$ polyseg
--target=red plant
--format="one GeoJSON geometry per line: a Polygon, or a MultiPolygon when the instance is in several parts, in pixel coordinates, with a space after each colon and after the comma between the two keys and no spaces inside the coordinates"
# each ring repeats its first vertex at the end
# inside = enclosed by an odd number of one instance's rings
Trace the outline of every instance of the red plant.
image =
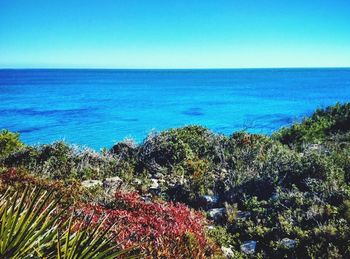
{"type": "Polygon", "coordinates": [[[115,235],[115,242],[125,248],[136,246],[147,256],[161,258],[207,258],[215,252],[214,246],[205,238],[204,227],[206,223],[204,216],[200,213],[191,210],[183,204],[166,203],[157,201],[151,202],[146,202],[136,193],[131,193],[117,192],[115,195],[115,201],[112,208],[108,208],[98,205],[85,204],[83,208],[83,214],[95,215],[93,221],[97,222],[103,217],[107,216],[106,227],[114,224],[112,231],[115,235]]]}

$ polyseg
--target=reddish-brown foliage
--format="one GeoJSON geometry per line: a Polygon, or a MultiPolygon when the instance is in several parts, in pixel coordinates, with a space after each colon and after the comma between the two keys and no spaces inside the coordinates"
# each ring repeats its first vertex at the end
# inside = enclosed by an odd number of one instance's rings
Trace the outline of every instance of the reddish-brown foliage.
{"type": "Polygon", "coordinates": [[[214,247],[205,237],[204,229],[206,222],[202,214],[191,210],[183,204],[166,203],[157,201],[149,202],[142,200],[138,194],[132,193],[116,192],[115,199],[112,208],[107,208],[99,205],[95,205],[88,204],[83,207],[84,214],[93,214],[95,223],[103,217],[107,216],[106,226],[114,224],[112,231],[116,236],[114,240],[125,248],[134,246],[139,247],[142,252],[148,257],[167,258],[205,258],[209,257],[215,253],[214,247]]]}
{"type": "Polygon", "coordinates": [[[65,183],[62,181],[49,179],[40,177],[29,173],[25,170],[16,168],[8,168],[4,170],[4,172],[0,173],[0,191],[2,192],[6,190],[10,186],[14,187],[16,191],[24,190],[26,186],[30,185],[34,187],[49,191],[54,191],[55,195],[60,197],[61,203],[69,204],[77,200],[82,193],[81,185],[77,182],[65,183]]]}

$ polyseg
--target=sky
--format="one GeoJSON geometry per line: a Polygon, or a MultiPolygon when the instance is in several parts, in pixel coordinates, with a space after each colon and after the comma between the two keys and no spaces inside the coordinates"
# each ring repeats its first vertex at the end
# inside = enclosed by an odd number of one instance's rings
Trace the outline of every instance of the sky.
{"type": "Polygon", "coordinates": [[[175,0],[44,0],[0,0],[0,68],[231,68],[296,67],[350,67],[350,0],[345,0],[290,0],[286,1],[282,0],[175,0]]]}

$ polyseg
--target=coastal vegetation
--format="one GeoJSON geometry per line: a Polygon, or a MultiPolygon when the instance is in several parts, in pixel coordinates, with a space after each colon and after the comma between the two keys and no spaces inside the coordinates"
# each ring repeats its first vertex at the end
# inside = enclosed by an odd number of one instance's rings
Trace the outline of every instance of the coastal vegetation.
{"type": "Polygon", "coordinates": [[[240,132],[228,136],[216,134],[201,126],[188,126],[151,134],[141,143],[137,144],[129,140],[118,143],[110,149],[104,149],[99,152],[70,145],[61,141],[46,145],[29,146],[22,143],[18,134],[3,130],[0,134],[0,219],[1,227],[0,258],[35,258],[44,255],[48,258],[104,258],[112,257],[189,258],[350,258],[350,103],[338,104],[323,109],[318,109],[312,116],[276,132],[270,136],[240,132]]]}

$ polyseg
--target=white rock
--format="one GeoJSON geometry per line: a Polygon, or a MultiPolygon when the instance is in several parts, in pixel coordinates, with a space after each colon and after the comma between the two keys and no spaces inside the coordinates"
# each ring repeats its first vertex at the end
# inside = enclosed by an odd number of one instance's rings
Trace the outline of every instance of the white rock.
{"type": "Polygon", "coordinates": [[[219,200],[219,196],[213,195],[214,196],[207,195],[205,195],[201,197],[205,202],[213,204],[217,204],[219,200]]]}
{"type": "Polygon", "coordinates": [[[216,229],[215,228],[215,226],[213,225],[209,225],[206,227],[210,230],[216,229]]]}
{"type": "Polygon", "coordinates": [[[142,183],[142,181],[140,179],[136,178],[133,179],[133,184],[137,185],[141,185],[142,183]]]}
{"type": "Polygon", "coordinates": [[[89,188],[97,186],[101,186],[103,185],[102,181],[98,180],[84,180],[86,181],[82,181],[81,183],[83,187],[89,188]]]}
{"type": "Polygon", "coordinates": [[[151,184],[150,189],[158,189],[159,188],[159,184],[157,179],[152,178],[151,180],[151,184]]]}
{"type": "Polygon", "coordinates": [[[122,180],[122,179],[117,176],[113,177],[112,177],[104,179],[103,183],[103,187],[107,193],[113,195],[120,187],[123,181],[122,180]]]}
{"type": "Polygon", "coordinates": [[[207,210],[213,208],[217,207],[219,202],[219,196],[213,195],[202,195],[204,196],[200,196],[197,201],[199,206],[207,210]]]}
{"type": "Polygon", "coordinates": [[[222,220],[226,214],[226,208],[213,208],[215,209],[210,209],[208,212],[210,218],[217,222],[218,221],[222,220]]]}
{"type": "Polygon", "coordinates": [[[243,243],[240,247],[242,252],[246,254],[254,254],[256,249],[256,243],[258,242],[254,241],[247,241],[243,243]]]}
{"type": "Polygon", "coordinates": [[[122,179],[120,177],[116,176],[114,177],[112,177],[104,179],[103,184],[103,185],[107,187],[111,187],[116,185],[120,185],[122,183],[122,179]]]}
{"type": "Polygon", "coordinates": [[[232,250],[232,246],[228,247],[226,247],[222,246],[221,249],[223,253],[226,258],[233,258],[234,256],[234,252],[232,250]]]}

